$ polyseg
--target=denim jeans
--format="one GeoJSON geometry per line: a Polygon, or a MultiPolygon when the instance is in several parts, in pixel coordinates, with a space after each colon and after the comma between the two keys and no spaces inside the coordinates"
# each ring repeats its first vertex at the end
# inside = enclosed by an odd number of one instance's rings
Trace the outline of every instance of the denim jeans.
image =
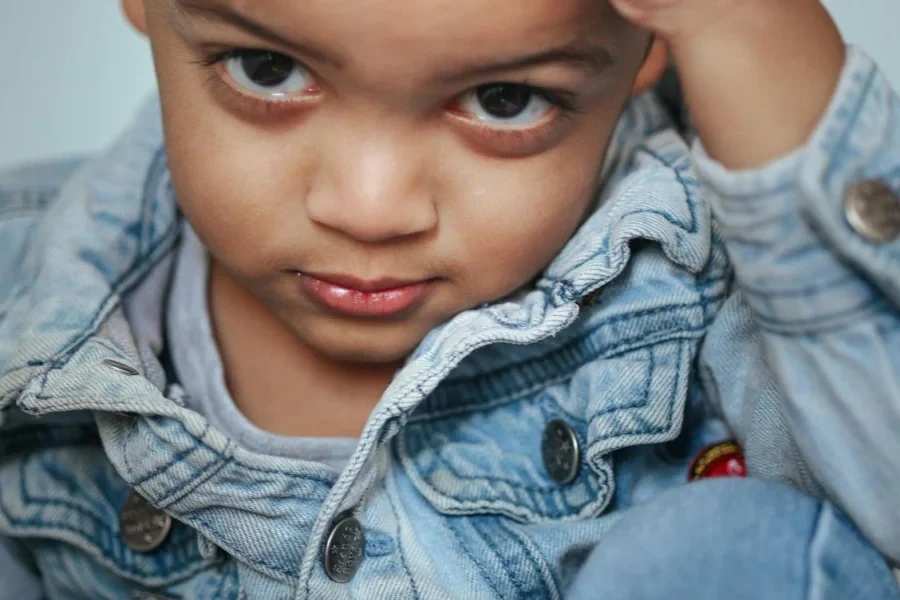
{"type": "Polygon", "coordinates": [[[819,502],[789,487],[753,479],[711,479],[672,490],[625,514],[592,553],[569,593],[571,600],[730,599],[875,599],[900,598],[900,592],[886,563],[841,513],[827,502],[819,502]]]}

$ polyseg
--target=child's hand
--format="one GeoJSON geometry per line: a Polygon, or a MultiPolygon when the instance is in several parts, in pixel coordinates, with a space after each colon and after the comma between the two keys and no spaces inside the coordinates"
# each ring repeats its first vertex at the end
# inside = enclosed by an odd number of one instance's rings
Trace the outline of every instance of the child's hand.
{"type": "Polygon", "coordinates": [[[676,40],[684,34],[689,35],[699,33],[747,6],[754,4],[754,0],[609,0],[617,11],[633,23],[652,32],[670,43],[676,40]]]}
{"type": "Polygon", "coordinates": [[[727,167],[748,168],[762,165],[804,144],[820,119],[832,96],[844,63],[845,46],[831,18],[819,0],[608,0],[624,17],[655,34],[668,45],[679,71],[693,121],[708,153],[727,167]]]}

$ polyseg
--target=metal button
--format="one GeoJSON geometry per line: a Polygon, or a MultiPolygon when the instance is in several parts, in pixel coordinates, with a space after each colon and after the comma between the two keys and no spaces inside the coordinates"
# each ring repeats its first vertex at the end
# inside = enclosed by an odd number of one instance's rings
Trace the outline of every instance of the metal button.
{"type": "Polygon", "coordinates": [[[114,360],[110,359],[106,359],[102,361],[105,365],[119,372],[129,376],[135,376],[139,374],[139,371],[133,367],[124,363],[114,360]]]}
{"type": "Polygon", "coordinates": [[[579,469],[580,457],[579,442],[572,428],[564,421],[559,418],[550,422],[545,428],[542,441],[542,455],[545,467],[553,480],[562,485],[568,484],[576,478],[579,469]]]}
{"type": "Polygon", "coordinates": [[[133,492],[127,499],[120,514],[119,525],[120,534],[126,545],[134,551],[145,553],[153,551],[162,545],[170,533],[172,526],[172,518],[167,514],[149,504],[140,494],[133,492]]]}
{"type": "Polygon", "coordinates": [[[900,237],[900,196],[883,181],[871,179],[857,182],[849,188],[845,196],[844,205],[846,220],[854,231],[869,241],[877,243],[885,243],[890,242],[900,237]]]}
{"type": "Polygon", "coordinates": [[[353,517],[347,517],[337,523],[333,529],[327,541],[325,548],[324,564],[326,572],[331,579],[340,583],[346,583],[352,579],[361,565],[366,541],[363,529],[359,521],[353,517]]]}

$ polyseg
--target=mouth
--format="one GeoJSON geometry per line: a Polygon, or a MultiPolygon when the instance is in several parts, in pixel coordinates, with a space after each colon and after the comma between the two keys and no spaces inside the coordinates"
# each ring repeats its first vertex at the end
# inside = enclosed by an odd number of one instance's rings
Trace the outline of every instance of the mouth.
{"type": "Polygon", "coordinates": [[[423,302],[432,288],[435,280],[431,279],[416,281],[382,278],[375,280],[364,280],[345,275],[297,273],[301,289],[308,298],[318,305],[330,310],[344,315],[360,317],[385,317],[396,316],[412,310],[423,302]]]}

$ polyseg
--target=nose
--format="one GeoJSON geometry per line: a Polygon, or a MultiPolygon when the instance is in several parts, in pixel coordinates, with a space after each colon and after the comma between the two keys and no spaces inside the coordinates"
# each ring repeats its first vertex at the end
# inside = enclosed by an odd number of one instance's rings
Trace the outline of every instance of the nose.
{"type": "Polygon", "coordinates": [[[308,192],[307,199],[307,211],[311,220],[330,229],[338,231],[359,241],[372,243],[424,233],[434,228],[437,223],[437,212],[430,189],[421,146],[413,136],[392,135],[374,131],[365,136],[355,135],[341,139],[336,136],[330,140],[326,156],[319,155],[321,168],[308,192]]]}

